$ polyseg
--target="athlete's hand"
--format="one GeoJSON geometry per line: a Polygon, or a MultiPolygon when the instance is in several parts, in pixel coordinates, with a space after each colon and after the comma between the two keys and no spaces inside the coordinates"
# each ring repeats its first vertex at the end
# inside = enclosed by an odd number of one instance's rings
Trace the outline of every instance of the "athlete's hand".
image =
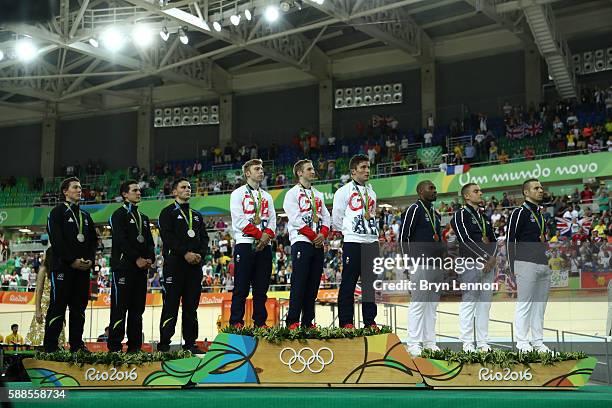
{"type": "Polygon", "coordinates": [[[44,317],[41,309],[39,308],[37,308],[35,314],[35,318],[37,322],[37,323],[41,324],[43,323],[43,319],[44,317]]]}
{"type": "Polygon", "coordinates": [[[325,240],[325,237],[320,233],[319,233],[316,238],[312,241],[315,247],[318,248],[322,247],[325,240]]]}
{"type": "Polygon", "coordinates": [[[263,232],[261,237],[260,240],[260,246],[263,242],[264,246],[268,244],[270,241],[270,236],[265,232],[263,232]]]}
{"type": "Polygon", "coordinates": [[[139,269],[144,269],[148,268],[149,265],[150,267],[150,262],[147,260],[141,257],[139,257],[138,259],[137,257],[136,263],[139,269]]]}
{"type": "Polygon", "coordinates": [[[497,260],[495,256],[491,256],[485,265],[483,269],[483,272],[487,273],[493,269],[496,265],[497,260]]]}
{"type": "Polygon", "coordinates": [[[195,253],[192,252],[188,252],[184,255],[184,259],[190,264],[194,265],[198,263],[197,258],[195,253]]]}

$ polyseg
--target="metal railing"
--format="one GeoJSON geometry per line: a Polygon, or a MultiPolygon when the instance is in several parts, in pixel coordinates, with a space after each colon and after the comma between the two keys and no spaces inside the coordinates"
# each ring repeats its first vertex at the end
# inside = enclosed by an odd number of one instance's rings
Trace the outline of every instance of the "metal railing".
{"type": "Polygon", "coordinates": [[[611,369],[610,360],[611,353],[609,347],[610,342],[609,342],[607,337],[599,336],[595,335],[591,335],[569,331],[561,331],[561,337],[562,341],[565,351],[565,345],[569,344],[570,347],[569,352],[573,351],[573,342],[566,343],[566,339],[565,338],[566,334],[574,336],[583,337],[600,340],[603,340],[604,345],[605,363],[598,360],[596,364],[601,366],[605,366],[607,383],[612,385],[612,373],[611,369]]]}

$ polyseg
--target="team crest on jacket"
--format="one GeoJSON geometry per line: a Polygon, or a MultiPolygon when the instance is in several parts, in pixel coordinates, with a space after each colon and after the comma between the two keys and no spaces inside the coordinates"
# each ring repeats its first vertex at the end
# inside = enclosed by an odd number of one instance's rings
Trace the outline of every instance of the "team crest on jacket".
{"type": "MultiPolygon", "coordinates": [[[[245,215],[250,215],[255,213],[255,204],[253,199],[249,194],[245,194],[242,201],[242,205],[243,211],[245,215]]],[[[260,215],[263,217],[269,217],[269,205],[268,200],[264,197],[262,197],[260,215]]]]}

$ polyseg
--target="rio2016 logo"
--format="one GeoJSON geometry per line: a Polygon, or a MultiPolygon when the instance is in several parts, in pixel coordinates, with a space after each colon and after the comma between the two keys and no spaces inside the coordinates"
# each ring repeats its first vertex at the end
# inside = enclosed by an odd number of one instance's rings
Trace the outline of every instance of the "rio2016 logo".
{"type": "Polygon", "coordinates": [[[138,373],[136,370],[136,366],[129,371],[119,371],[114,367],[109,370],[111,371],[100,371],[93,367],[88,369],[87,369],[84,375],[86,381],[134,381],[138,379],[138,373]]]}

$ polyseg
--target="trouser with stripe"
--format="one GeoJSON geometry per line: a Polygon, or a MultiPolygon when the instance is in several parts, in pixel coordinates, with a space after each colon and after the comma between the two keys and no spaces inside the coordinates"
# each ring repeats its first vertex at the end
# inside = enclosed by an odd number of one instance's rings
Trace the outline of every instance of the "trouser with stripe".
{"type": "MultiPolygon", "coordinates": [[[[464,344],[473,342],[475,330],[476,347],[483,347],[489,344],[488,332],[489,322],[489,317],[493,292],[492,290],[465,290],[462,294],[462,300],[459,309],[460,339],[464,344]]],[[[466,268],[463,274],[459,274],[459,282],[464,283],[472,284],[475,283],[492,283],[494,274],[493,270],[484,273],[483,269],[476,267],[470,268],[466,268]]]]}
{"type": "Polygon", "coordinates": [[[52,352],[58,350],[58,342],[59,336],[64,326],[66,307],[69,307],[69,342],[71,350],[77,350],[85,345],[82,338],[85,320],[85,312],[89,297],[89,271],[83,271],[71,268],[66,268],[51,271],[50,283],[51,285],[50,302],[45,321],[45,332],[43,344],[46,352],[52,352]]]}
{"type": "Polygon", "coordinates": [[[164,350],[168,348],[175,331],[178,315],[179,306],[182,301],[182,332],[184,343],[183,348],[187,349],[195,346],[198,335],[198,327],[197,312],[201,291],[201,284],[203,273],[200,265],[190,265],[182,257],[168,256],[164,262],[163,279],[163,305],[160,323],[160,340],[158,350],[164,350]]]}
{"type": "Polygon", "coordinates": [[[142,344],[142,316],[145,310],[147,287],[147,271],[137,268],[131,269],[115,269],[112,271],[111,294],[111,309],[109,329],[109,336],[107,342],[109,351],[121,351],[127,323],[128,351],[133,352],[140,351],[142,344]]]}
{"type": "Polygon", "coordinates": [[[300,321],[300,314],[302,326],[309,327],[312,323],[315,316],[315,304],[321,277],[323,270],[323,248],[315,248],[313,244],[305,242],[298,241],[291,246],[292,260],[292,268],[289,310],[286,319],[287,326],[300,321]]]}

